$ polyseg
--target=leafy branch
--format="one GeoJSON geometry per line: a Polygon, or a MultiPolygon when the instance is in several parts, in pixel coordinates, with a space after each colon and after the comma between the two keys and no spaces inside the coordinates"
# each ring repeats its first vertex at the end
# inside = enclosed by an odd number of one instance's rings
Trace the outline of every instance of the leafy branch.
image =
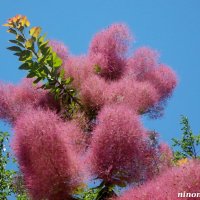
{"type": "Polygon", "coordinates": [[[8,197],[12,192],[12,187],[11,189],[12,183],[12,178],[14,174],[14,171],[10,170],[7,170],[6,167],[8,163],[10,156],[8,152],[6,152],[6,144],[4,143],[8,142],[8,133],[4,132],[0,132],[0,199],[5,200],[7,199],[7,195],[8,197]]]}
{"type": "Polygon", "coordinates": [[[70,77],[65,78],[65,73],[63,69],[61,69],[62,61],[58,56],[48,44],[49,40],[45,40],[45,35],[41,35],[41,27],[31,27],[28,34],[26,34],[25,31],[30,25],[30,23],[25,16],[18,15],[8,20],[8,23],[3,25],[9,27],[8,32],[15,35],[15,39],[8,41],[15,45],[7,48],[15,53],[13,54],[17,56],[22,63],[19,69],[28,71],[27,78],[34,78],[33,84],[36,84],[42,81],[42,86],[40,87],[51,92],[60,103],[61,108],[64,112],[64,117],[71,118],[73,114],[77,109],[82,107],[76,90],[71,84],[74,78],[70,77]]]}
{"type": "Polygon", "coordinates": [[[7,200],[8,196],[9,196],[13,193],[14,193],[17,200],[27,200],[28,198],[26,195],[25,189],[23,188],[23,184],[16,179],[18,177],[17,172],[13,170],[7,169],[7,167],[9,160],[13,159],[12,158],[7,150],[8,141],[9,135],[7,132],[1,132],[0,130],[0,199],[3,200],[7,200]],[[22,188],[20,191],[16,189],[16,185],[20,186],[22,188]],[[15,181],[13,180],[15,179],[17,180],[15,181]]]}
{"type": "Polygon", "coordinates": [[[181,129],[183,132],[182,136],[180,140],[173,138],[172,139],[173,144],[172,145],[173,147],[177,147],[180,149],[175,151],[174,152],[174,161],[176,162],[179,160],[187,158],[195,158],[193,159],[200,158],[200,157],[198,154],[198,146],[200,143],[200,134],[198,135],[194,135],[192,130],[190,126],[188,118],[184,116],[182,116],[181,121],[182,127],[181,129]]]}

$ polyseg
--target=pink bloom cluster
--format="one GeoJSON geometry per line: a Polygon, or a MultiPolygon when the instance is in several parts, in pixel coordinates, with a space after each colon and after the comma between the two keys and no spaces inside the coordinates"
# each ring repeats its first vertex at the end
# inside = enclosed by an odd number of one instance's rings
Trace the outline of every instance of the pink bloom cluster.
{"type": "Polygon", "coordinates": [[[98,115],[97,122],[98,124],[92,133],[93,135],[88,153],[89,155],[90,166],[94,176],[96,175],[100,178],[112,184],[119,184],[133,182],[141,182],[151,178],[165,168],[170,166],[169,160],[172,158],[171,152],[167,146],[162,145],[157,148],[153,147],[149,140],[147,131],[143,128],[138,116],[130,110],[128,106],[122,104],[120,105],[115,105],[105,106],[98,115]]]}
{"type": "Polygon", "coordinates": [[[135,110],[142,114],[146,112],[151,108],[161,103],[172,94],[177,82],[175,74],[169,67],[159,61],[157,52],[149,48],[145,47],[140,48],[134,52],[132,56],[128,56],[129,45],[132,37],[127,27],[122,24],[115,24],[97,34],[96,34],[91,42],[88,55],[76,56],[69,54],[65,47],[61,44],[59,42],[51,41],[50,44],[53,48],[64,61],[63,67],[66,73],[66,76],[70,76],[74,78],[73,84],[80,90],[81,97],[85,104],[99,108],[106,104],[115,103],[119,101],[130,105],[131,109],[135,110]]]}
{"type": "MultiPolygon", "coordinates": [[[[124,193],[121,197],[116,198],[116,200],[129,200],[133,199],[140,200],[153,200],[151,199],[158,200],[174,200],[179,199],[178,197],[178,193],[195,193],[199,192],[200,188],[200,162],[198,161],[190,161],[190,162],[184,165],[179,167],[175,167],[166,171],[155,179],[144,184],[139,187],[134,188],[130,189],[124,193]]],[[[183,199],[196,199],[195,197],[191,198],[191,197],[186,198],[186,197],[183,199]]]]}
{"type": "Polygon", "coordinates": [[[14,123],[21,113],[26,112],[27,107],[41,107],[45,109],[49,108],[55,110],[59,108],[59,107],[55,100],[54,101],[54,97],[45,91],[41,89],[37,89],[37,87],[32,84],[33,80],[31,79],[24,79],[21,84],[20,84],[16,86],[12,84],[10,84],[0,83],[0,118],[1,119],[5,120],[12,124],[13,123],[14,123]]]}
{"type": "Polygon", "coordinates": [[[84,56],[69,56],[65,63],[64,68],[67,74],[74,77],[74,85],[79,88],[82,100],[86,105],[95,109],[99,109],[106,104],[121,103],[127,104],[135,111],[139,114],[150,113],[154,110],[154,116],[159,116],[159,113],[163,111],[164,102],[172,93],[176,85],[176,77],[174,72],[167,66],[159,62],[157,53],[149,48],[145,47],[139,49],[134,52],[132,56],[127,56],[131,36],[126,26],[119,24],[115,24],[110,27],[97,34],[92,41],[89,51],[89,54],[84,56]],[[95,70],[99,67],[98,71],[95,70]]]}
{"type": "Polygon", "coordinates": [[[73,121],[62,121],[59,114],[60,106],[49,93],[32,85],[32,80],[24,80],[20,85],[0,84],[0,118],[8,121],[13,125],[15,133],[12,146],[24,176],[25,183],[33,200],[45,199],[54,200],[67,199],[79,182],[81,169],[89,165],[89,174],[102,179],[108,183],[117,184],[136,182],[142,182],[153,177],[159,172],[164,170],[170,166],[171,150],[165,145],[154,146],[149,138],[148,132],[142,125],[140,121],[140,115],[147,113],[158,115],[163,108],[164,103],[172,93],[176,85],[176,77],[173,71],[165,65],[160,63],[156,52],[146,47],[138,49],[130,57],[128,54],[130,43],[132,37],[127,27],[122,24],[115,24],[95,35],[90,45],[88,54],[79,56],[71,55],[63,44],[55,41],[48,43],[63,61],[62,69],[64,69],[66,77],[73,77],[73,85],[77,90],[87,118],[86,123],[94,124],[90,130],[83,129],[76,117],[73,121]]]}
{"type": "Polygon", "coordinates": [[[89,51],[89,56],[93,65],[95,66],[96,65],[101,67],[100,75],[106,78],[107,79],[116,79],[121,77],[122,76],[126,69],[126,60],[125,55],[128,49],[128,47],[131,37],[128,30],[126,26],[121,24],[115,24],[104,30],[96,35],[92,41],[89,51]]]}
{"type": "Polygon", "coordinates": [[[139,48],[129,60],[128,59],[129,75],[130,75],[140,82],[148,82],[154,86],[157,89],[160,99],[164,98],[170,95],[176,85],[176,77],[174,73],[170,68],[165,65],[158,62],[158,54],[154,51],[148,48],[144,47],[143,48],[139,48]]]}
{"type": "Polygon", "coordinates": [[[51,111],[38,110],[28,109],[26,113],[18,118],[14,128],[15,132],[12,147],[14,151],[22,172],[23,173],[26,186],[32,198],[37,200],[41,199],[58,200],[67,198],[80,181],[80,168],[78,165],[77,155],[74,153],[73,149],[75,145],[74,141],[80,139],[79,129],[73,125],[64,123],[51,111]],[[77,138],[72,138],[72,134],[77,138]]]}
{"type": "Polygon", "coordinates": [[[98,174],[98,177],[109,182],[119,183],[124,181],[128,181],[128,182],[139,179],[141,174],[139,165],[140,161],[144,161],[144,155],[142,151],[144,146],[144,139],[145,131],[140,123],[137,115],[129,110],[129,108],[123,105],[114,105],[112,106],[104,107],[100,113],[98,117],[98,124],[93,132],[93,135],[90,150],[90,159],[92,170],[95,174],[98,174]]]}

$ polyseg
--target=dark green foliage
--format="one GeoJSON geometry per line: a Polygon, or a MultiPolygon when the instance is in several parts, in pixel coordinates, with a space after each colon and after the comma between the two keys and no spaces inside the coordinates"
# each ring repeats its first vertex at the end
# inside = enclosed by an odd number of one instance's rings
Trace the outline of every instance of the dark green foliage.
{"type": "Polygon", "coordinates": [[[15,172],[12,170],[7,170],[6,168],[10,158],[10,156],[6,149],[6,148],[8,141],[8,137],[9,137],[8,133],[4,132],[0,132],[0,199],[2,200],[6,200],[8,195],[9,196],[12,192],[12,178],[15,172]]]}
{"type": "Polygon", "coordinates": [[[60,103],[61,108],[63,117],[67,118],[71,118],[78,109],[82,107],[78,97],[76,89],[72,85],[73,77],[68,77],[66,78],[63,70],[61,69],[62,61],[52,49],[48,44],[48,40],[45,40],[45,35],[40,35],[41,31],[41,27],[34,27],[29,30],[29,34],[25,34],[25,28],[29,26],[29,22],[22,16],[16,16],[17,22],[14,17],[6,26],[9,26],[8,32],[12,33],[16,35],[14,40],[8,40],[12,43],[16,45],[14,46],[8,47],[8,49],[15,52],[14,55],[18,56],[19,59],[22,63],[19,68],[19,69],[28,71],[27,78],[34,78],[33,84],[37,84],[38,82],[42,82],[41,88],[45,89],[50,91],[60,103]]]}
{"type": "Polygon", "coordinates": [[[200,142],[200,134],[198,135],[194,135],[192,130],[190,126],[188,118],[184,116],[182,116],[181,121],[182,128],[181,129],[183,132],[182,136],[180,140],[178,139],[173,138],[172,140],[173,142],[172,146],[174,147],[178,147],[177,150],[174,151],[174,160],[175,162],[181,159],[188,158],[192,158],[197,159],[195,158],[200,158],[200,155],[198,154],[198,150],[200,142]]]}
{"type": "Polygon", "coordinates": [[[21,179],[18,178],[19,176],[16,171],[7,169],[8,162],[14,162],[14,160],[6,148],[8,148],[8,142],[9,134],[6,132],[1,132],[0,130],[0,200],[7,200],[9,196],[13,193],[15,194],[15,198],[18,200],[26,200],[28,199],[24,188],[23,185],[23,180],[21,176],[21,179]]]}

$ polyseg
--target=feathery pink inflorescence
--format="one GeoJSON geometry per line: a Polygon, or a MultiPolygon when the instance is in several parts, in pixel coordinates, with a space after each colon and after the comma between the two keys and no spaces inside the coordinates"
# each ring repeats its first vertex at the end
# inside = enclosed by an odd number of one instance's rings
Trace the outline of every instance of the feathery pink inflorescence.
{"type": "Polygon", "coordinates": [[[139,114],[142,114],[151,107],[158,101],[158,95],[156,89],[149,82],[145,82],[139,83],[139,82],[134,80],[134,79],[127,78],[125,77],[116,82],[111,82],[110,86],[106,95],[106,103],[122,103],[127,105],[133,110],[139,114]]]}
{"type": "Polygon", "coordinates": [[[139,82],[132,79],[126,77],[119,80],[118,81],[108,82],[96,75],[92,75],[83,82],[81,86],[81,91],[80,89],[82,100],[85,104],[95,108],[100,108],[105,105],[114,104],[124,104],[128,105],[131,109],[139,114],[143,113],[153,106],[159,101],[159,97],[156,90],[151,83],[147,82],[139,82]]]}
{"type": "Polygon", "coordinates": [[[46,108],[57,109],[58,107],[57,103],[55,101],[52,96],[45,91],[41,89],[37,89],[36,85],[35,88],[32,83],[33,79],[24,79],[21,84],[20,84],[16,86],[12,84],[7,84],[1,83],[0,86],[0,91],[1,95],[0,98],[0,119],[2,119],[12,123],[16,120],[19,115],[25,111],[29,107],[41,107],[46,108]]]}
{"type": "MultiPolygon", "coordinates": [[[[175,73],[166,65],[159,63],[158,53],[146,47],[140,48],[128,59],[127,54],[131,37],[127,27],[122,24],[115,24],[96,34],[92,41],[87,55],[78,56],[70,55],[67,48],[61,43],[56,41],[52,41],[48,43],[63,61],[62,68],[65,72],[65,77],[73,77],[72,85],[78,92],[81,103],[85,109],[85,113],[78,113],[74,120],[63,122],[59,116],[60,105],[48,92],[33,86],[32,79],[26,79],[20,84],[16,86],[11,84],[0,84],[0,118],[9,122],[14,126],[15,134],[12,146],[19,163],[27,187],[33,200],[39,200],[46,199],[53,200],[70,199],[70,195],[80,181],[80,174],[85,168],[83,163],[79,169],[78,164],[85,162],[85,155],[91,174],[110,184],[142,183],[153,178],[159,173],[164,171],[171,167],[172,152],[166,144],[154,145],[149,138],[148,131],[144,129],[139,119],[139,115],[146,113],[156,117],[161,115],[167,99],[172,93],[177,83],[175,73]],[[77,118],[79,114],[84,118],[82,127],[77,118]],[[91,112],[94,116],[86,115],[91,112]],[[84,123],[88,123],[86,127],[84,123]]],[[[119,200],[141,199],[148,200],[157,198],[163,200],[169,197],[174,200],[179,189],[193,191],[194,187],[190,179],[186,184],[187,177],[196,175],[195,184],[200,177],[193,169],[200,169],[199,163],[192,162],[184,167],[170,169],[160,177],[155,179],[155,189],[154,181],[129,191],[122,196],[119,200]],[[173,189],[173,182],[176,183],[173,189]]]]}
{"type": "MultiPolygon", "coordinates": [[[[178,193],[195,193],[199,192],[200,188],[200,162],[197,160],[193,160],[188,163],[183,165],[179,167],[174,167],[169,169],[155,179],[144,184],[139,187],[134,188],[130,189],[124,193],[121,197],[115,198],[115,200],[129,200],[133,199],[140,200],[174,200],[179,199],[178,197],[178,193]]],[[[195,199],[197,198],[186,197],[183,199],[195,199]]]]}
{"type": "Polygon", "coordinates": [[[6,120],[10,122],[12,122],[14,117],[18,115],[17,111],[17,105],[15,105],[15,97],[13,95],[15,90],[15,86],[11,84],[6,84],[6,85],[1,83],[0,86],[0,119],[2,119],[6,120]]]}
{"type": "Polygon", "coordinates": [[[133,56],[128,59],[128,69],[129,75],[133,78],[137,80],[145,80],[145,74],[151,71],[155,68],[156,68],[158,61],[158,53],[155,51],[147,47],[141,47],[134,52],[133,56]]]}
{"type": "Polygon", "coordinates": [[[109,95],[108,89],[109,91],[109,83],[107,82],[102,78],[94,74],[95,75],[92,75],[83,81],[80,90],[81,98],[83,103],[87,106],[98,109],[105,105],[107,96],[108,95],[109,95]]]}
{"type": "Polygon", "coordinates": [[[129,73],[128,75],[141,82],[143,81],[147,81],[151,83],[157,90],[160,97],[160,101],[169,96],[170,96],[177,83],[176,76],[174,72],[170,68],[165,65],[158,62],[158,53],[146,47],[142,47],[144,48],[140,48],[134,53],[133,57],[129,58],[128,65],[129,71],[128,69],[129,73]]]}
{"type": "Polygon", "coordinates": [[[79,156],[81,157],[85,152],[87,144],[87,139],[86,135],[80,127],[75,120],[73,121],[69,121],[65,122],[65,125],[63,125],[63,128],[65,128],[65,132],[67,133],[65,137],[67,137],[68,143],[73,152],[74,152],[79,156]]]}
{"type": "Polygon", "coordinates": [[[109,106],[105,106],[100,113],[97,119],[97,125],[93,133],[91,144],[89,151],[89,156],[91,167],[91,171],[100,178],[110,183],[118,183],[134,181],[139,181],[145,173],[142,168],[140,164],[145,162],[144,152],[145,148],[144,138],[146,137],[145,132],[139,120],[137,115],[133,112],[127,106],[123,105],[111,105],[109,106]]]}
{"type": "Polygon", "coordinates": [[[147,80],[153,84],[158,91],[159,94],[161,99],[163,99],[169,97],[172,93],[172,92],[176,86],[177,82],[176,76],[174,72],[167,66],[163,64],[160,64],[158,68],[153,72],[149,74],[149,77],[147,77],[147,80]]]}
{"type": "Polygon", "coordinates": [[[33,200],[40,200],[45,199],[54,200],[67,199],[74,188],[76,187],[80,180],[80,168],[78,168],[78,158],[74,152],[73,154],[73,141],[69,139],[69,134],[74,134],[76,128],[71,124],[65,125],[52,111],[37,110],[29,109],[24,116],[19,117],[14,128],[15,132],[12,145],[15,154],[20,166],[20,168],[24,176],[25,183],[33,200]]]}
{"type": "Polygon", "coordinates": [[[95,67],[95,65],[99,66],[101,69],[99,74],[107,79],[116,79],[122,76],[126,69],[126,60],[125,55],[128,49],[131,37],[128,29],[125,25],[121,24],[115,24],[97,34],[96,34],[91,43],[89,51],[89,57],[92,63],[93,63],[92,67],[95,67]]]}
{"type": "Polygon", "coordinates": [[[172,165],[173,153],[169,146],[170,145],[168,145],[165,143],[160,143],[159,145],[159,149],[160,155],[159,162],[161,163],[160,167],[160,171],[164,171],[166,169],[170,168],[172,165]]]}
{"type": "MultiPolygon", "coordinates": [[[[141,161],[141,166],[145,167],[144,174],[144,178],[141,183],[142,183],[153,178],[171,167],[172,167],[172,162],[173,156],[172,152],[167,144],[163,143],[159,144],[155,141],[151,140],[146,140],[145,147],[144,145],[144,149],[143,164],[141,161]]],[[[149,130],[147,133],[148,137],[149,135],[149,130]]]]}

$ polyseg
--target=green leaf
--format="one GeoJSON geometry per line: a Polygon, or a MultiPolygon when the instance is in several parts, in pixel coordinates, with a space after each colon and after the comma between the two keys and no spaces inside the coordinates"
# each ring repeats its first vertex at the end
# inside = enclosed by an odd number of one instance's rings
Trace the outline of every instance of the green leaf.
{"type": "Polygon", "coordinates": [[[14,53],[14,55],[19,57],[21,54],[21,52],[16,52],[18,53],[14,53]]]}
{"type": "Polygon", "coordinates": [[[17,35],[17,31],[12,28],[9,28],[7,31],[7,32],[17,35]]]}
{"type": "Polygon", "coordinates": [[[30,39],[26,41],[25,46],[27,49],[32,49],[33,47],[34,41],[31,39],[30,39]]]}
{"type": "Polygon", "coordinates": [[[101,73],[101,69],[102,70],[100,66],[96,64],[94,67],[94,69],[97,74],[101,73]]]}
{"type": "Polygon", "coordinates": [[[63,69],[61,69],[60,74],[61,79],[64,79],[65,74],[65,70],[63,69]]]}
{"type": "Polygon", "coordinates": [[[21,26],[20,28],[19,26],[19,30],[22,32],[23,31],[25,27],[21,26]]]}
{"type": "Polygon", "coordinates": [[[22,35],[18,34],[16,37],[16,40],[20,42],[25,42],[25,40],[22,35]]]}
{"type": "Polygon", "coordinates": [[[9,40],[9,42],[16,44],[24,48],[23,44],[22,44],[16,40],[9,40]]]}
{"type": "Polygon", "coordinates": [[[62,65],[62,61],[57,55],[54,51],[53,53],[53,66],[56,67],[60,67],[62,65]]]}
{"type": "Polygon", "coordinates": [[[66,86],[67,85],[72,84],[70,83],[74,80],[73,79],[72,77],[68,77],[65,81],[66,86]]]}
{"type": "Polygon", "coordinates": [[[40,77],[33,81],[34,84],[36,84],[42,80],[42,78],[40,77]]]}
{"type": "Polygon", "coordinates": [[[32,28],[31,28],[29,32],[32,37],[37,38],[39,37],[41,30],[41,28],[39,27],[34,27],[32,28]]]}
{"type": "Polygon", "coordinates": [[[38,47],[39,46],[43,43],[46,36],[44,35],[39,37],[38,36],[37,42],[38,47]]]}
{"type": "Polygon", "coordinates": [[[62,79],[61,77],[58,77],[58,81],[61,85],[62,79]]]}
{"type": "Polygon", "coordinates": [[[176,151],[174,151],[174,158],[175,162],[180,159],[185,158],[198,158],[197,152],[198,154],[197,148],[198,144],[199,146],[198,137],[194,135],[190,127],[189,121],[187,117],[183,116],[181,118],[181,124],[182,126],[181,130],[183,131],[182,138],[179,140],[174,138],[172,139],[173,143],[172,146],[174,147],[178,147],[180,148],[176,151]]]}
{"type": "Polygon", "coordinates": [[[16,46],[13,46],[6,48],[12,51],[14,51],[21,52],[22,50],[20,47],[16,46]]]}
{"type": "Polygon", "coordinates": [[[24,64],[20,65],[19,69],[24,70],[29,70],[30,69],[30,65],[26,62],[27,63],[22,63],[24,64]]]}
{"type": "Polygon", "coordinates": [[[43,42],[41,42],[38,46],[40,47],[38,48],[45,47],[47,46],[49,41],[48,40],[43,42]]]}
{"type": "Polygon", "coordinates": [[[34,78],[35,77],[35,73],[33,72],[29,72],[29,75],[28,73],[27,78],[34,78]]]}
{"type": "Polygon", "coordinates": [[[40,50],[42,54],[46,56],[48,54],[51,52],[51,47],[49,47],[44,44],[45,45],[40,46],[40,50]]]}
{"type": "Polygon", "coordinates": [[[26,50],[22,51],[22,52],[19,59],[20,61],[24,61],[32,59],[32,54],[29,50],[26,50]]]}

